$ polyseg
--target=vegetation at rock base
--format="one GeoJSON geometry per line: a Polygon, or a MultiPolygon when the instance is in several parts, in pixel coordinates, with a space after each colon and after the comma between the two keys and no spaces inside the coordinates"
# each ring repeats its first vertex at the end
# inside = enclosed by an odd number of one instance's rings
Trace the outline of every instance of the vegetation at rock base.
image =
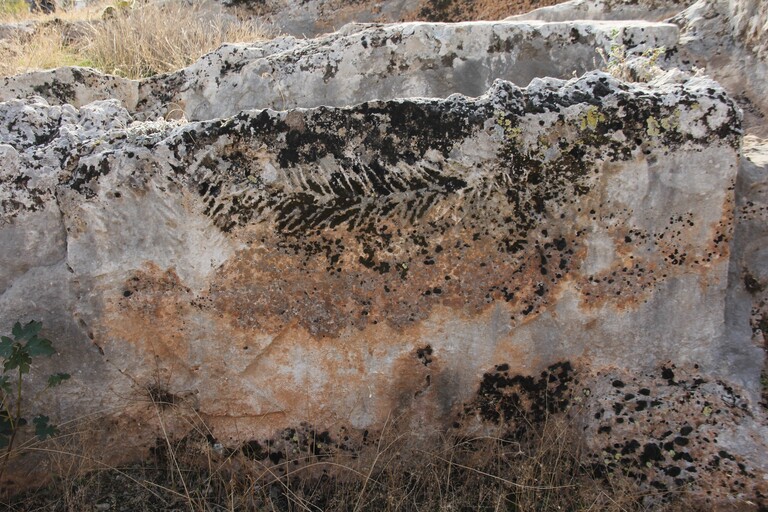
{"type": "Polygon", "coordinates": [[[146,462],[120,467],[108,467],[99,461],[104,448],[87,437],[102,428],[95,419],[84,421],[51,440],[37,451],[54,477],[50,485],[0,500],[12,512],[45,510],[50,511],[270,511],[293,512],[326,511],[541,511],[676,512],[701,510],[689,498],[685,487],[663,490],[592,460],[583,439],[584,412],[580,400],[572,399],[567,366],[559,366],[539,380],[513,377],[502,391],[492,383],[493,377],[448,430],[425,425],[410,415],[388,418],[380,432],[354,431],[344,428],[332,435],[306,424],[287,429],[268,441],[253,440],[231,448],[218,441],[196,408],[194,399],[174,395],[159,383],[144,388],[145,421],[156,424],[158,436],[146,462]],[[187,434],[180,438],[169,437],[167,425],[187,424],[187,434]],[[478,425],[480,417],[492,420],[478,425]]]}
{"type": "Polygon", "coordinates": [[[229,14],[225,14],[204,0],[187,3],[177,0],[164,3],[136,3],[131,6],[120,4],[94,4],[82,9],[58,12],[48,15],[30,14],[9,0],[0,0],[0,22],[32,20],[27,30],[18,29],[14,36],[0,41],[0,76],[7,76],[30,71],[72,65],[92,67],[107,73],[130,78],[143,78],[185,67],[206,53],[215,49],[225,42],[231,43],[257,41],[265,38],[265,32],[254,22],[229,14]]]}
{"type": "MultiPolygon", "coordinates": [[[[50,340],[39,336],[43,323],[31,321],[23,326],[17,321],[13,327],[11,336],[0,336],[0,356],[3,360],[3,369],[0,375],[0,449],[5,450],[0,457],[0,480],[12,458],[17,455],[16,442],[29,423],[25,416],[30,412],[26,409],[30,403],[34,403],[36,398],[44,392],[59,385],[71,377],[66,373],[56,373],[49,376],[45,386],[35,397],[31,397],[25,382],[25,376],[31,372],[34,357],[50,357],[56,353],[50,340]]],[[[34,427],[34,434],[40,441],[58,434],[58,429],[50,423],[50,417],[38,413],[32,420],[34,427]]]]}
{"type": "MultiPolygon", "coordinates": [[[[202,424],[181,440],[159,438],[151,460],[143,464],[61,476],[50,486],[8,499],[4,504],[9,511],[163,511],[180,510],[205,511],[357,511],[609,511],[622,512],[650,510],[668,512],[703,510],[686,501],[686,493],[668,494],[643,490],[623,475],[598,476],[580,462],[582,449],[575,427],[565,416],[551,417],[540,431],[519,441],[510,440],[504,432],[470,438],[456,435],[431,436],[427,444],[417,434],[393,423],[359,453],[328,453],[322,446],[323,434],[302,441],[297,440],[297,451],[283,460],[252,443],[232,452],[220,446],[202,424]]],[[[55,468],[75,467],[56,448],[50,451],[57,454],[55,468]]],[[[170,413],[166,403],[161,414],[170,413]]]]}

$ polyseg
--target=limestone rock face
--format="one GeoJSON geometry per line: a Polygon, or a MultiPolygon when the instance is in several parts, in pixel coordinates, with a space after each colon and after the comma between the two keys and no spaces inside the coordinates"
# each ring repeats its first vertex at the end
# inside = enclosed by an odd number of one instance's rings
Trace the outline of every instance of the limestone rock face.
{"type": "Polygon", "coordinates": [[[696,2],[696,0],[570,0],[555,5],[538,8],[526,13],[511,16],[505,19],[518,21],[527,20],[538,20],[552,22],[558,22],[576,20],[637,20],[660,21],[677,14],[682,10],[696,2]]]}
{"type": "Polygon", "coordinates": [[[351,107],[249,111],[230,118],[186,124],[164,122],[129,124],[129,115],[112,100],[80,108],[52,106],[39,99],[1,103],[4,167],[2,179],[3,258],[0,324],[31,316],[53,327],[62,355],[57,364],[75,373],[70,393],[55,403],[61,417],[72,418],[105,409],[131,419],[143,393],[157,385],[176,396],[191,397],[218,437],[234,444],[301,422],[367,428],[382,424],[391,410],[411,410],[428,422],[445,422],[463,402],[472,398],[482,373],[502,362],[513,372],[533,372],[560,360],[578,361],[585,367],[648,371],[669,360],[754,388],[762,364],[756,352],[726,336],[724,310],[733,201],[740,140],[738,111],[716,83],[699,79],[655,89],[619,82],[604,73],[591,73],[573,81],[535,80],[524,90],[501,80],[477,100],[456,94],[447,99],[373,101],[351,107]]]}
{"type": "Polygon", "coordinates": [[[350,25],[340,32],[312,40],[287,37],[250,45],[225,45],[179,73],[138,82],[102,76],[85,69],[67,68],[6,78],[0,93],[0,100],[39,94],[52,103],[69,103],[77,106],[112,97],[120,99],[137,119],[184,115],[190,121],[232,116],[244,110],[259,108],[285,109],[298,107],[343,106],[365,101],[406,97],[446,97],[454,93],[479,96],[498,78],[523,86],[539,76],[569,78],[594,68],[598,47],[607,53],[617,41],[625,44],[629,53],[640,53],[650,48],[675,46],[678,36],[677,26],[667,24],[607,22],[531,23],[495,22],[468,22],[456,24],[414,23],[376,26],[350,25]]]}
{"type": "Polygon", "coordinates": [[[85,68],[64,68],[2,79],[0,108],[0,325],[39,319],[61,354],[34,370],[70,371],[74,378],[43,405],[59,422],[99,416],[99,440],[130,458],[147,452],[162,431],[181,438],[191,427],[183,421],[159,423],[152,402],[185,403],[228,450],[259,439],[274,441],[285,428],[324,429],[337,438],[380,428],[393,413],[417,428],[455,424],[474,433],[509,418],[522,380],[535,388],[564,390],[589,413],[584,428],[595,464],[626,464],[654,486],[701,485],[678,476],[684,471],[724,481],[712,498],[729,500],[727,489],[739,487],[742,499],[765,493],[767,433],[757,408],[766,324],[766,153],[762,130],[765,3],[700,0],[669,23],[610,21],[353,24],[317,40],[282,37],[268,42],[223,46],[182,71],[138,82],[106,76],[85,68]],[[628,83],[592,69],[617,46],[637,68],[649,68],[650,83],[628,83]],[[728,86],[685,73],[697,59],[707,60],[719,51],[732,52],[716,76],[728,86]],[[641,54],[664,47],[655,68],[641,54]],[[742,156],[742,111],[749,133],[742,156]]]}
{"type": "MultiPolygon", "coordinates": [[[[728,322],[728,330],[736,337],[752,340],[755,346],[765,347],[768,340],[768,245],[766,241],[768,237],[768,141],[752,135],[745,137],[742,159],[736,185],[735,226],[729,275],[729,285],[726,318],[728,322]]],[[[763,388],[764,395],[768,390],[763,388]]]]}
{"type": "Polygon", "coordinates": [[[289,0],[263,0],[259,2],[253,2],[238,0],[228,0],[223,3],[236,7],[243,4],[255,11],[276,33],[305,38],[310,38],[335,31],[350,22],[375,23],[388,23],[402,21],[417,11],[422,0],[399,0],[383,2],[375,2],[364,0],[353,2],[345,2],[337,0],[313,0],[309,1],[289,0]]]}
{"type": "Polygon", "coordinates": [[[719,81],[739,103],[745,114],[745,126],[752,132],[764,137],[768,136],[768,105],[765,100],[768,96],[768,38],[764,37],[768,29],[768,3],[758,0],[572,0],[560,4],[540,8],[527,13],[510,17],[506,20],[561,22],[586,19],[599,20],[622,20],[671,21],[681,28],[680,41],[666,49],[676,48],[675,56],[667,55],[665,66],[691,70],[692,65],[719,81]]]}
{"type": "Polygon", "coordinates": [[[752,133],[764,137],[768,136],[768,84],[768,42],[765,36],[768,19],[768,3],[757,0],[700,0],[671,20],[681,27],[681,46],[689,59],[723,84],[739,102],[745,113],[745,123],[752,133]]]}

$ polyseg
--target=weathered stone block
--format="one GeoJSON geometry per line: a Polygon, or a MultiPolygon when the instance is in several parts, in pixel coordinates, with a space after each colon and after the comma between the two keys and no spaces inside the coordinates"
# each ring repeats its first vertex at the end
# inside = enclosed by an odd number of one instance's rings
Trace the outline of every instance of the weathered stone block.
{"type": "Polygon", "coordinates": [[[672,24],[637,22],[576,22],[567,23],[517,22],[471,22],[455,24],[412,23],[387,25],[350,25],[338,32],[314,39],[281,38],[250,44],[224,45],[184,70],[141,81],[131,81],[103,75],[87,69],[67,68],[5,78],[0,93],[1,100],[39,94],[52,103],[70,103],[77,106],[108,98],[119,98],[136,119],[154,119],[160,116],[183,116],[194,121],[233,116],[248,109],[342,106],[368,101],[410,97],[446,97],[454,92],[479,97],[498,79],[503,79],[524,87],[536,77],[570,78],[593,69],[600,60],[596,48],[610,54],[611,45],[622,44],[629,55],[660,47],[672,48],[676,44],[679,30],[672,24]]]}
{"type": "Polygon", "coordinates": [[[647,371],[668,360],[753,387],[762,365],[754,350],[725,336],[724,304],[740,126],[739,112],[716,83],[702,79],[654,88],[619,82],[604,73],[591,73],[572,81],[534,80],[525,90],[500,80],[483,97],[376,101],[349,107],[250,111],[230,118],[187,124],[162,122],[127,125],[127,114],[112,101],[80,108],[49,106],[42,99],[0,103],[0,116],[13,121],[0,134],[7,163],[2,176],[2,237],[5,249],[0,302],[0,325],[28,317],[42,319],[61,349],[60,366],[74,374],[69,393],[55,402],[61,417],[72,418],[107,409],[111,416],[140,421],[141,399],[154,386],[191,400],[219,438],[232,444],[303,422],[364,428],[380,425],[392,411],[405,410],[436,424],[450,419],[475,393],[483,373],[504,362],[511,373],[533,373],[557,361],[570,360],[585,368],[619,367],[627,371],[647,371]]]}

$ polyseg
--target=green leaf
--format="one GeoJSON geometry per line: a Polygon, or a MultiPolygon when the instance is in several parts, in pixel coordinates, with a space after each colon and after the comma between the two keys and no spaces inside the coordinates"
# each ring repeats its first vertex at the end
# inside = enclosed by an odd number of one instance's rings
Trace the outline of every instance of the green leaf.
{"type": "Polygon", "coordinates": [[[31,357],[28,353],[25,347],[16,342],[13,346],[13,350],[11,356],[7,358],[4,364],[4,370],[7,371],[18,368],[20,373],[23,374],[28,373],[32,362],[31,357]]]}
{"type": "Polygon", "coordinates": [[[0,415],[0,436],[11,437],[15,431],[27,424],[26,418],[13,418],[8,415],[6,411],[3,411],[0,415]]]}
{"type": "Polygon", "coordinates": [[[57,373],[49,376],[48,381],[48,387],[51,388],[60,385],[64,381],[70,379],[70,374],[64,373],[57,373]]]}
{"type": "Polygon", "coordinates": [[[18,339],[22,337],[23,332],[21,324],[18,322],[16,322],[13,327],[12,329],[12,333],[15,338],[18,339]]]}
{"type": "Polygon", "coordinates": [[[4,375],[0,377],[0,389],[9,395],[12,391],[12,387],[8,377],[4,375]]]}
{"type": "Polygon", "coordinates": [[[6,336],[2,336],[0,339],[0,357],[4,358],[8,358],[12,352],[12,348],[14,341],[10,338],[6,336]]]}
{"type": "Polygon", "coordinates": [[[50,340],[43,338],[39,338],[36,334],[31,337],[26,345],[26,350],[31,357],[38,356],[50,356],[56,353],[52,346],[52,344],[50,340]]]}
{"type": "Polygon", "coordinates": [[[21,337],[29,339],[37,335],[40,331],[42,327],[42,322],[37,322],[33,320],[28,323],[22,328],[21,333],[21,337]]]}
{"type": "Polygon", "coordinates": [[[49,425],[49,417],[43,415],[39,415],[32,419],[35,426],[35,434],[39,439],[43,440],[49,437],[53,437],[54,435],[58,434],[58,429],[53,425],[49,425]]]}

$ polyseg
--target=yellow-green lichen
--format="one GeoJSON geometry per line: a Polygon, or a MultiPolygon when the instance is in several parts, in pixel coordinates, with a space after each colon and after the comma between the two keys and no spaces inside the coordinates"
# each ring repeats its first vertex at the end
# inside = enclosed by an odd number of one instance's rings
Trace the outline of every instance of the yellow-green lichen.
{"type": "Polygon", "coordinates": [[[514,126],[511,120],[503,115],[503,113],[497,113],[496,120],[498,125],[503,129],[504,133],[505,139],[509,141],[517,139],[522,135],[522,129],[516,126],[514,126]]]}
{"type": "Polygon", "coordinates": [[[658,120],[650,115],[646,121],[647,128],[646,130],[648,135],[652,137],[658,137],[664,132],[675,130],[679,128],[680,120],[680,112],[677,108],[672,115],[658,120]]]}
{"type": "Polygon", "coordinates": [[[606,118],[604,114],[595,106],[590,106],[586,111],[581,117],[580,127],[582,131],[588,128],[591,130],[595,130],[600,122],[605,122],[606,118]]]}
{"type": "Polygon", "coordinates": [[[652,137],[657,137],[661,135],[661,128],[659,123],[652,115],[646,120],[647,128],[647,134],[652,137]]]}
{"type": "Polygon", "coordinates": [[[660,121],[661,126],[665,131],[675,130],[679,128],[680,120],[680,110],[676,109],[672,115],[666,118],[665,118],[660,121]]]}

